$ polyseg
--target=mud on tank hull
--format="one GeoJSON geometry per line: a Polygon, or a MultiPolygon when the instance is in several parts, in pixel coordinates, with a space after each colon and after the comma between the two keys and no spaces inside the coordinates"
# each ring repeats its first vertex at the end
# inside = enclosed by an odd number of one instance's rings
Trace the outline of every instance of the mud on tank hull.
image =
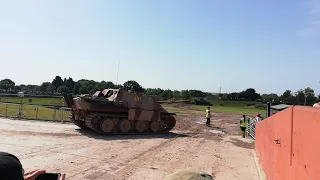
{"type": "Polygon", "coordinates": [[[101,134],[134,134],[157,133],[166,133],[173,129],[176,124],[176,120],[173,113],[168,113],[165,109],[145,110],[137,107],[135,108],[128,108],[127,103],[122,103],[115,101],[109,101],[103,98],[88,96],[87,97],[77,98],[73,98],[67,97],[71,103],[72,111],[69,118],[74,124],[83,129],[91,129],[91,130],[101,134]]]}

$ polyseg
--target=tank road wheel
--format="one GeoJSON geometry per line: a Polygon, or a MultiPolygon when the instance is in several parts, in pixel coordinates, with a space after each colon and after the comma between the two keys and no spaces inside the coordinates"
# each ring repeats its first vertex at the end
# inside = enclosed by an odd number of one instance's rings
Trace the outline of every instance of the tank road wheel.
{"type": "Polygon", "coordinates": [[[93,127],[98,127],[99,125],[100,120],[98,116],[96,116],[91,119],[91,123],[93,127]]]}
{"type": "Polygon", "coordinates": [[[119,128],[121,132],[125,133],[129,132],[131,128],[131,124],[129,120],[121,120],[119,124],[119,128]]]}
{"type": "Polygon", "coordinates": [[[102,121],[100,128],[103,133],[108,133],[112,132],[112,131],[114,128],[114,122],[110,119],[106,119],[102,121]]]}
{"type": "Polygon", "coordinates": [[[160,129],[160,122],[158,121],[152,121],[150,125],[150,128],[152,132],[158,132],[160,129]]]}
{"type": "Polygon", "coordinates": [[[144,132],[146,128],[146,123],[143,121],[137,121],[135,125],[136,131],[140,133],[144,132]]]}

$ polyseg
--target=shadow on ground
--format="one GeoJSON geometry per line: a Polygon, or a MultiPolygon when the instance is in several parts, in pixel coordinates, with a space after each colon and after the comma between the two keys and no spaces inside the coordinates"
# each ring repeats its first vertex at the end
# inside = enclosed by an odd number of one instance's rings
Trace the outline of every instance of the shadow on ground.
{"type": "Polygon", "coordinates": [[[109,140],[107,141],[115,140],[119,140],[138,139],[148,139],[161,138],[165,139],[178,138],[189,137],[188,135],[184,134],[175,133],[171,132],[165,133],[151,134],[153,133],[139,134],[134,134],[120,135],[116,134],[104,135],[94,132],[90,130],[84,129],[77,129],[77,131],[81,134],[90,138],[98,139],[103,140],[109,140]]]}
{"type": "Polygon", "coordinates": [[[245,142],[235,138],[230,138],[231,141],[226,141],[229,142],[236,146],[249,149],[254,149],[255,147],[254,142],[248,143],[250,142],[245,142]]]}

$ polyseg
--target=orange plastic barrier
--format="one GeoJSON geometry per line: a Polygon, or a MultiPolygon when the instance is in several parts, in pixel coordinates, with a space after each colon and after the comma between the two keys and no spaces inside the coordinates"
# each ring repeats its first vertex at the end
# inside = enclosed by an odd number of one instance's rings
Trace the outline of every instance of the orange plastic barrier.
{"type": "Polygon", "coordinates": [[[320,138],[320,108],[297,106],[292,106],[256,124],[256,134],[255,147],[260,163],[266,174],[268,180],[315,180],[320,179],[320,159],[320,140],[315,140],[320,138]]]}

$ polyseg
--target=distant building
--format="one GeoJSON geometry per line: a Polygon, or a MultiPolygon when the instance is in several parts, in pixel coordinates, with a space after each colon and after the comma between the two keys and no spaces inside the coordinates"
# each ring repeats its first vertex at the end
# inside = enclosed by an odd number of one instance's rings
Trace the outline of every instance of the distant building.
{"type": "Polygon", "coordinates": [[[276,114],[276,113],[281,111],[291,106],[291,105],[284,104],[280,104],[278,105],[270,106],[270,115],[276,114]]]}

